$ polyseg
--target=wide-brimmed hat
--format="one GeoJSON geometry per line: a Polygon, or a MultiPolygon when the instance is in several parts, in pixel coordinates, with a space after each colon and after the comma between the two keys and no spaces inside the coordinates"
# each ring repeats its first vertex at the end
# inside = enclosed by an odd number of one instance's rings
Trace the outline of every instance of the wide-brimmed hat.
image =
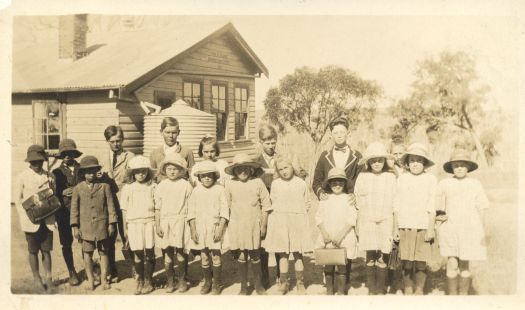
{"type": "Polygon", "coordinates": [[[217,180],[220,176],[220,174],[214,162],[209,161],[203,161],[194,169],[193,174],[194,175],[198,177],[200,175],[211,173],[215,173],[217,180]]]}
{"type": "Polygon", "coordinates": [[[347,180],[348,180],[348,178],[344,170],[339,168],[333,168],[329,170],[328,175],[326,179],[323,183],[322,189],[326,191],[326,192],[330,191],[329,181],[336,179],[347,180]]]}
{"type": "Polygon", "coordinates": [[[171,164],[177,166],[185,171],[187,171],[187,167],[188,165],[186,160],[178,153],[171,153],[166,155],[164,159],[160,164],[160,171],[162,175],[165,175],[165,166],[169,164],[171,164]]]}
{"type": "MultiPolygon", "coordinates": [[[[388,159],[392,157],[387,151],[385,145],[380,142],[371,142],[366,149],[363,154],[363,158],[361,159],[360,163],[365,166],[365,169],[370,169],[369,164],[368,166],[368,161],[373,158],[381,158],[388,159]]],[[[385,165],[386,167],[386,162],[385,165]]]]}
{"type": "Polygon", "coordinates": [[[430,159],[428,154],[428,150],[426,146],[420,143],[414,143],[410,145],[405,153],[401,158],[401,162],[406,165],[408,165],[407,159],[408,160],[408,155],[413,155],[422,157],[426,160],[425,167],[426,168],[427,168],[434,165],[434,162],[430,159]]]}
{"type": "Polygon", "coordinates": [[[462,161],[467,163],[468,172],[474,171],[478,168],[478,164],[476,162],[472,161],[468,151],[464,149],[455,149],[451,155],[450,160],[444,163],[443,168],[447,173],[453,173],[452,164],[454,162],[462,161]]]}
{"type": "Polygon", "coordinates": [[[98,160],[95,156],[89,155],[87,155],[80,160],[80,165],[79,170],[89,169],[92,168],[96,168],[100,169],[101,167],[99,164],[98,160]]]}
{"type": "Polygon", "coordinates": [[[27,150],[27,155],[25,160],[26,162],[37,161],[46,161],[48,160],[47,156],[45,152],[45,148],[43,146],[35,144],[36,145],[31,145],[27,150]]]}
{"type": "Polygon", "coordinates": [[[60,159],[64,159],[64,152],[68,152],[72,153],[74,158],[79,158],[82,154],[82,152],[78,151],[76,144],[73,139],[64,139],[60,141],[59,146],[59,151],[56,157],[60,159]]]}
{"type": "Polygon", "coordinates": [[[249,155],[244,153],[240,153],[235,155],[232,161],[232,164],[228,166],[225,168],[225,172],[230,175],[233,175],[233,172],[236,167],[243,166],[247,166],[253,168],[254,168],[254,173],[256,177],[261,175],[263,174],[263,170],[260,164],[252,160],[249,155]]]}
{"type": "Polygon", "coordinates": [[[130,171],[138,169],[148,169],[152,170],[151,166],[151,162],[147,157],[140,155],[138,155],[133,157],[128,161],[127,165],[127,169],[130,171]]]}

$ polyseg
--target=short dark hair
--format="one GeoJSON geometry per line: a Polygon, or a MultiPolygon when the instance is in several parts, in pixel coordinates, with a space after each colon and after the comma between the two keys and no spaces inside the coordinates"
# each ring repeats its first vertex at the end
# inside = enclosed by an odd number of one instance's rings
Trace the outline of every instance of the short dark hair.
{"type": "Polygon", "coordinates": [[[259,138],[262,142],[263,141],[270,139],[277,139],[277,133],[276,129],[272,126],[267,124],[261,126],[258,132],[259,138]]]}
{"type": "Polygon", "coordinates": [[[161,127],[161,131],[162,131],[168,126],[174,126],[179,127],[179,123],[177,119],[173,117],[164,117],[162,120],[161,127]]]}
{"type": "Polygon", "coordinates": [[[206,136],[201,139],[198,150],[198,155],[201,157],[203,157],[203,147],[206,143],[206,145],[212,144],[215,150],[216,154],[216,156],[219,156],[220,154],[220,148],[217,141],[215,137],[211,136],[206,136]]]}
{"type": "Polygon", "coordinates": [[[344,117],[337,117],[331,121],[329,125],[330,129],[331,132],[335,126],[338,125],[343,125],[347,130],[349,129],[349,125],[348,120],[344,117]]]}
{"type": "Polygon", "coordinates": [[[123,138],[124,138],[124,134],[123,131],[120,126],[109,125],[104,131],[104,136],[107,142],[112,136],[119,135],[123,138]]]}

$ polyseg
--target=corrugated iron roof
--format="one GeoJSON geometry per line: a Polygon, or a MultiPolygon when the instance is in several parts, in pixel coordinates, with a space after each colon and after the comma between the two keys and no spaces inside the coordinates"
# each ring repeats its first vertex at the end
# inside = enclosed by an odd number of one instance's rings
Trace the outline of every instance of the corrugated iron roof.
{"type": "MultiPolygon", "coordinates": [[[[58,59],[58,28],[51,25],[41,31],[42,36],[38,31],[17,33],[17,24],[15,18],[13,50],[13,93],[56,91],[109,88],[116,88],[127,85],[137,80],[146,73],[164,64],[214,33],[222,31],[228,31],[238,38],[239,42],[244,42],[232,24],[214,20],[209,22],[187,18],[180,18],[180,22],[175,21],[170,23],[166,28],[147,29],[109,33],[96,37],[89,42],[88,48],[97,48],[88,55],[75,61],[66,61],[58,59]]],[[[249,47],[243,47],[243,49],[261,72],[267,74],[267,70],[249,47]]],[[[29,18],[24,16],[24,23],[28,22],[29,18]]]]}

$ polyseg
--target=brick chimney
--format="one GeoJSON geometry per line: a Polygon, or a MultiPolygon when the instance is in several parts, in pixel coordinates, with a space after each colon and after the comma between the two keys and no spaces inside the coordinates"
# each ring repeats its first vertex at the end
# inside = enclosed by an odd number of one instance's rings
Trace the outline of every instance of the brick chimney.
{"type": "Polygon", "coordinates": [[[67,59],[76,60],[86,55],[86,34],[88,29],[87,22],[87,14],[78,14],[76,15],[64,15],[59,17],[59,59],[67,59]]]}

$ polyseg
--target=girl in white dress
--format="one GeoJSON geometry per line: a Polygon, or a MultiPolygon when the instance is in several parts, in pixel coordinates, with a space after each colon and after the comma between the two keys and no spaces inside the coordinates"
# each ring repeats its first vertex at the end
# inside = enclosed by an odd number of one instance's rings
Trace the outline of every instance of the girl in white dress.
{"type": "Polygon", "coordinates": [[[459,295],[467,295],[470,287],[471,275],[469,268],[469,260],[487,260],[487,255],[483,215],[489,204],[487,197],[480,182],[468,176],[469,172],[476,170],[478,166],[470,157],[467,151],[459,149],[452,154],[451,159],[442,166],[446,172],[453,174],[451,178],[446,178],[439,183],[438,193],[441,215],[436,216],[436,221],[443,223],[439,227],[439,235],[440,255],[448,257],[447,268],[448,295],[458,295],[458,281],[459,283],[459,295]]]}
{"type": "Polygon", "coordinates": [[[316,224],[321,233],[317,241],[317,246],[322,247],[331,246],[345,248],[347,257],[347,265],[339,266],[328,265],[324,267],[327,295],[334,295],[334,283],[337,288],[337,295],[346,295],[346,290],[347,276],[346,269],[350,260],[356,258],[357,246],[357,242],[355,228],[357,216],[357,212],[354,204],[351,204],[347,193],[347,178],[343,169],[333,168],[329,171],[323,190],[327,193],[328,199],[320,201],[316,215],[316,224]]]}
{"type": "Polygon", "coordinates": [[[203,162],[193,173],[198,179],[199,184],[192,192],[188,205],[188,214],[187,219],[189,223],[191,234],[191,238],[189,246],[190,249],[201,251],[201,264],[203,275],[205,281],[200,294],[207,294],[212,290],[212,295],[218,295],[221,291],[221,250],[223,246],[223,238],[226,224],[229,219],[229,208],[224,187],[216,182],[220,179],[220,174],[213,162],[203,162]],[[211,261],[213,266],[211,269],[210,262],[211,261]]]}
{"type": "Polygon", "coordinates": [[[392,247],[394,233],[393,228],[393,206],[396,183],[395,173],[389,172],[389,167],[385,163],[388,155],[383,144],[375,141],[369,145],[365,151],[363,163],[365,168],[357,178],[354,192],[357,200],[358,217],[357,224],[359,239],[359,251],[366,251],[366,262],[367,284],[369,291],[369,295],[386,294],[387,263],[392,247]]]}
{"type": "Polygon", "coordinates": [[[310,235],[310,227],[308,219],[308,211],[310,207],[310,202],[307,185],[305,181],[294,174],[294,170],[292,164],[292,160],[286,156],[278,156],[275,160],[276,168],[276,172],[280,178],[274,180],[272,184],[272,190],[270,194],[273,210],[269,215],[268,220],[268,232],[263,244],[266,251],[277,254],[280,273],[280,285],[279,290],[281,294],[285,294],[289,291],[288,270],[290,252],[293,255],[295,264],[295,271],[297,283],[296,287],[299,294],[305,294],[306,292],[303,273],[304,269],[303,258],[303,254],[314,251],[310,235]]]}
{"type": "Polygon", "coordinates": [[[136,295],[143,294],[147,294],[153,291],[152,278],[155,263],[154,242],[155,237],[154,228],[155,223],[154,196],[155,183],[152,182],[153,175],[149,158],[140,155],[132,158],[128,163],[128,168],[133,182],[124,186],[119,200],[124,219],[126,233],[130,248],[134,253],[134,265],[137,275],[137,286],[135,292],[136,295]]]}
{"type": "Polygon", "coordinates": [[[166,155],[160,166],[160,173],[164,178],[157,186],[155,192],[155,214],[156,232],[159,237],[159,245],[162,249],[167,280],[166,291],[171,293],[176,289],[180,292],[187,292],[188,286],[185,277],[186,275],[187,255],[184,251],[186,245],[189,240],[189,228],[186,219],[189,198],[193,188],[189,182],[183,178],[187,172],[187,161],[178,153],[171,153],[166,155]],[[178,281],[176,288],[174,285],[174,278],[176,272],[178,281]],[[175,256],[177,259],[177,271],[174,270],[175,256]]]}

